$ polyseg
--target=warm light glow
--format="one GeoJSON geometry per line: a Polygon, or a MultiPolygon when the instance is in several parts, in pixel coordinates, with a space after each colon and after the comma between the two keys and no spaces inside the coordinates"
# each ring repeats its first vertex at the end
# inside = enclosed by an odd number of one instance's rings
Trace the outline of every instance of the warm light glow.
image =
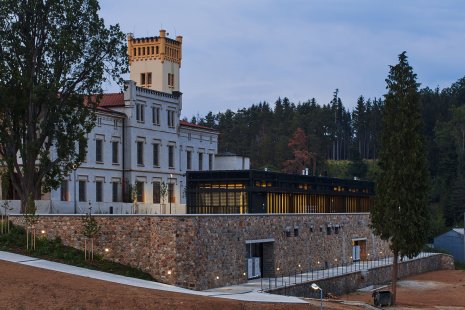
{"type": "Polygon", "coordinates": [[[45,230],[41,230],[41,233],[44,234],[45,234],[45,230]]]}
{"type": "Polygon", "coordinates": [[[245,276],[246,274],[244,271],[243,275],[245,276]]]}
{"type": "Polygon", "coordinates": [[[350,256],[350,260],[351,259],[354,257],[350,256]]]}
{"type": "Polygon", "coordinates": [[[333,259],[336,261],[337,261],[337,258],[333,259]]]}
{"type": "Polygon", "coordinates": [[[320,264],[319,260],[317,263],[318,264],[320,264]]]}
{"type": "Polygon", "coordinates": [[[298,264],[299,269],[301,266],[301,264],[298,264]]]}
{"type": "Polygon", "coordinates": [[[167,274],[168,272],[168,275],[171,275],[171,270],[168,270],[167,274]]]}
{"type": "Polygon", "coordinates": [[[109,252],[109,248],[105,248],[104,250],[107,254],[109,252]]]}
{"type": "Polygon", "coordinates": [[[219,278],[219,276],[216,276],[217,281],[219,278]]]}
{"type": "Polygon", "coordinates": [[[278,267],[275,269],[278,271],[281,269],[278,267]]]}
{"type": "Polygon", "coordinates": [[[370,256],[369,252],[367,255],[368,256],[370,256]]]}

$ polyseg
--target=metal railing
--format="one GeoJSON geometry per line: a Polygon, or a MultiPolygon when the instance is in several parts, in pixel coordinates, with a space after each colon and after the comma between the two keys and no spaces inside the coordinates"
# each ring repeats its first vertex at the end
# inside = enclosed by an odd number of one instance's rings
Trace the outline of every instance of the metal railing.
{"type": "MultiPolygon", "coordinates": [[[[260,278],[260,286],[262,291],[266,291],[274,289],[283,288],[304,283],[335,277],[355,272],[362,271],[385,266],[390,266],[393,262],[393,256],[384,256],[376,259],[361,261],[357,261],[349,263],[336,263],[328,268],[323,267],[314,269],[313,268],[307,269],[301,268],[299,267],[291,272],[286,273],[282,273],[278,276],[265,278],[260,278]]],[[[426,252],[422,252],[416,256],[410,259],[406,257],[399,257],[399,263],[423,258],[439,254],[440,253],[426,252]]]]}

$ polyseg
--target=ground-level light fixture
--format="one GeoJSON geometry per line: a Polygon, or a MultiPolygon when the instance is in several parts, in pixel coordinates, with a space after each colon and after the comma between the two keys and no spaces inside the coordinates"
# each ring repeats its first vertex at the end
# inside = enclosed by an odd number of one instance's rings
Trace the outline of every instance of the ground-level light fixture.
{"type": "Polygon", "coordinates": [[[320,290],[320,308],[321,310],[323,309],[323,305],[322,301],[323,297],[323,291],[316,283],[312,283],[311,286],[312,289],[315,290],[320,290]]]}

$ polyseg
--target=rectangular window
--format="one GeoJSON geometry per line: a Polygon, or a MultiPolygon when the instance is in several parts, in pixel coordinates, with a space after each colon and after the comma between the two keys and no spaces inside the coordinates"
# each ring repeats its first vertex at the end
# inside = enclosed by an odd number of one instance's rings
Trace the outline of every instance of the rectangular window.
{"type": "Polygon", "coordinates": [[[213,168],[213,154],[208,154],[208,164],[209,170],[212,170],[213,168]]]}
{"type": "Polygon", "coordinates": [[[168,73],[168,86],[170,87],[174,87],[174,74],[170,73],[168,73]]]}
{"type": "Polygon", "coordinates": [[[61,183],[61,192],[60,190],[61,196],[61,201],[68,201],[69,197],[68,188],[68,180],[63,180],[61,183]]]}
{"type": "Polygon", "coordinates": [[[176,202],[175,197],[174,185],[173,183],[169,183],[168,186],[168,191],[169,203],[174,203],[176,202]]]}
{"type": "Polygon", "coordinates": [[[147,74],[147,83],[148,85],[152,84],[152,73],[150,72],[148,73],[147,74]]]}
{"type": "Polygon", "coordinates": [[[118,149],[119,143],[117,141],[113,141],[112,144],[112,163],[114,164],[118,164],[119,162],[118,149]]]}
{"type": "Polygon", "coordinates": [[[103,182],[99,180],[95,182],[96,186],[96,202],[102,202],[103,200],[103,182]]]}
{"type": "Polygon", "coordinates": [[[115,202],[119,202],[119,196],[120,198],[119,191],[119,182],[117,181],[113,181],[112,186],[112,201],[115,202]]]}
{"type": "Polygon", "coordinates": [[[198,156],[198,170],[201,171],[203,170],[203,153],[199,153],[198,156]]]}
{"type": "Polygon", "coordinates": [[[141,73],[140,76],[141,85],[145,85],[146,84],[146,80],[145,77],[146,79],[145,73],[141,73]]]}
{"type": "Polygon", "coordinates": [[[168,164],[169,168],[174,168],[174,147],[173,145],[169,145],[168,148],[168,164]]]}
{"type": "Polygon", "coordinates": [[[144,202],[145,195],[144,194],[144,183],[140,181],[138,181],[137,180],[136,185],[137,201],[140,202],[144,202]]]}
{"type": "Polygon", "coordinates": [[[78,187],[79,185],[79,201],[81,202],[85,202],[86,200],[86,184],[87,182],[83,180],[79,180],[78,187]]]}
{"type": "Polygon", "coordinates": [[[187,151],[187,170],[191,170],[192,168],[192,153],[191,151],[187,151]]]}
{"type": "Polygon", "coordinates": [[[172,127],[171,128],[175,127],[175,122],[174,118],[175,114],[175,111],[171,110],[169,110],[167,111],[168,115],[168,127],[172,127]]]}
{"type": "Polygon", "coordinates": [[[144,122],[145,117],[144,116],[144,108],[145,108],[143,104],[137,103],[136,106],[136,120],[140,122],[144,122]]]}
{"type": "Polygon", "coordinates": [[[160,125],[160,108],[158,107],[152,107],[152,121],[154,125],[160,125]]]}
{"type": "Polygon", "coordinates": [[[143,155],[143,148],[144,142],[142,141],[137,141],[137,165],[142,165],[144,164],[143,155]]]}
{"type": "Polygon", "coordinates": [[[103,140],[99,139],[96,139],[96,162],[98,162],[102,163],[103,161],[103,140]]]}
{"type": "Polygon", "coordinates": [[[161,199],[161,186],[160,182],[153,182],[153,203],[160,203],[161,199]]]}
{"type": "Polygon", "coordinates": [[[157,166],[158,167],[160,166],[159,155],[159,145],[158,143],[154,143],[153,146],[153,166],[157,166]]]}

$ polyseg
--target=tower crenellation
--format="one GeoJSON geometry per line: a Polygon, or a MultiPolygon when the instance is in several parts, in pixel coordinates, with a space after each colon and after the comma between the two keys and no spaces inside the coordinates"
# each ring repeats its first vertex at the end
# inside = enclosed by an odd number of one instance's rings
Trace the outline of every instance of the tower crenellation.
{"type": "Polygon", "coordinates": [[[159,32],[159,36],[151,37],[135,38],[133,34],[129,33],[127,37],[128,43],[128,53],[130,69],[130,79],[136,82],[138,86],[168,93],[175,91],[180,91],[180,71],[182,56],[182,36],[178,36],[174,39],[168,38],[166,30],[162,29],[159,32]]]}

